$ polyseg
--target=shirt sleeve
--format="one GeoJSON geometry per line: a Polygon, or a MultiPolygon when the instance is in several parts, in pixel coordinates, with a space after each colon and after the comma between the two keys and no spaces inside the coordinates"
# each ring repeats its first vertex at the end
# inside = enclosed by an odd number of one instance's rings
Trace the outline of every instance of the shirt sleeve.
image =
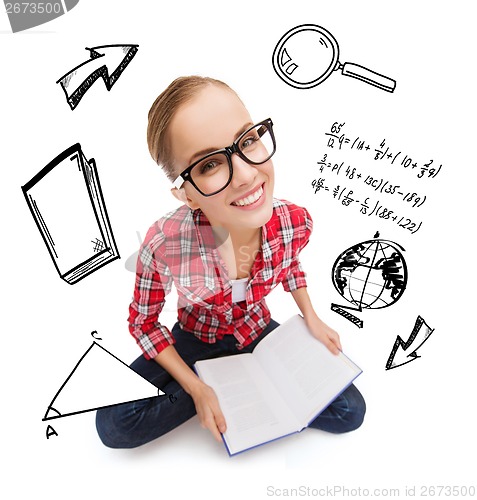
{"type": "Polygon", "coordinates": [[[165,296],[171,291],[172,279],[171,272],[161,256],[160,247],[157,247],[157,240],[147,241],[147,236],[145,241],[142,245],[138,255],[135,284],[133,299],[129,307],[129,330],[142,350],[146,359],[151,359],[168,346],[174,344],[174,339],[169,329],[158,322],[158,317],[165,304],[165,296]]]}
{"type": "Polygon", "coordinates": [[[302,208],[302,213],[298,216],[296,222],[292,217],[292,223],[298,225],[295,229],[296,236],[293,239],[292,244],[294,257],[290,265],[288,274],[282,283],[285,291],[290,292],[307,286],[306,276],[299,259],[299,255],[301,251],[308,243],[313,227],[313,222],[310,215],[306,209],[302,208]]]}

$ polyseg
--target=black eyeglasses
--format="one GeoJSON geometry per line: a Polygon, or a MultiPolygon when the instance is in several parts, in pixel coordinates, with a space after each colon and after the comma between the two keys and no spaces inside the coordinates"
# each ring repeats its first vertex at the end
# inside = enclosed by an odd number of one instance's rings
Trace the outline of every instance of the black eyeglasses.
{"type": "Polygon", "coordinates": [[[212,196],[223,190],[230,184],[233,174],[232,155],[236,153],[244,161],[252,165],[259,165],[264,163],[272,157],[276,150],[276,145],[272,127],[272,119],[267,119],[246,130],[232,145],[208,154],[191,165],[181,172],[179,176],[173,183],[175,187],[180,188],[185,181],[189,181],[203,196],[212,196]]]}

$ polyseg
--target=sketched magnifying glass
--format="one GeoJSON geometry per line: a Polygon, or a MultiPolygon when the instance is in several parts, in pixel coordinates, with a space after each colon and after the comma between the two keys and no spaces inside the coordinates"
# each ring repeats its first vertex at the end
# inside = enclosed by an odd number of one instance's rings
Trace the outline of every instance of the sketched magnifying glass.
{"type": "Polygon", "coordinates": [[[386,91],[393,92],[396,86],[396,81],[383,75],[357,64],[347,62],[343,64],[339,62],[339,46],[332,34],[322,27],[312,24],[304,24],[293,28],[283,35],[276,46],[273,53],[273,67],[278,76],[290,86],[301,89],[307,89],[317,86],[327,79],[335,71],[341,71],[341,74],[357,79],[386,91]]]}

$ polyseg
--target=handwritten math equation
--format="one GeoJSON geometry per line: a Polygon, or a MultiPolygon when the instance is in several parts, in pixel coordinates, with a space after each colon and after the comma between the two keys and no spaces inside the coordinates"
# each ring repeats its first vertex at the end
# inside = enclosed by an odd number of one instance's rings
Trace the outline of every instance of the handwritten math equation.
{"type": "Polygon", "coordinates": [[[360,151],[370,153],[373,157],[374,161],[380,161],[385,160],[391,165],[395,164],[412,171],[417,168],[417,177],[422,178],[426,176],[429,178],[435,178],[439,173],[442,167],[441,163],[437,168],[432,158],[426,163],[420,164],[411,157],[401,151],[395,152],[395,150],[391,151],[384,138],[378,147],[373,147],[370,142],[358,136],[351,137],[343,133],[340,134],[346,122],[340,123],[334,122],[330,131],[324,134],[328,137],[327,143],[327,147],[341,149],[347,147],[352,150],[360,151]]]}
{"type": "Polygon", "coordinates": [[[342,133],[345,123],[333,122],[329,132],[325,132],[327,152],[317,164],[319,175],[310,182],[315,194],[322,192],[328,192],[345,207],[356,206],[362,215],[378,217],[392,222],[414,234],[423,226],[417,210],[425,204],[428,198],[424,191],[424,183],[422,189],[406,188],[406,182],[402,183],[391,182],[385,178],[383,173],[370,175],[364,167],[356,167],[344,161],[340,161],[340,156],[345,148],[359,152],[369,153],[373,163],[367,165],[374,167],[376,162],[383,162],[391,166],[396,165],[406,170],[415,172],[418,179],[434,179],[442,169],[442,164],[436,166],[432,158],[424,163],[420,163],[401,151],[391,150],[384,139],[377,146],[358,136],[352,137],[342,133]],[[405,206],[397,210],[388,206],[396,202],[405,206]],[[361,196],[355,192],[364,188],[368,194],[361,196]],[[406,216],[409,209],[414,212],[412,217],[406,216]],[[325,176],[333,176],[333,181],[329,182],[325,176]],[[368,196],[370,189],[372,193],[368,196]]]}
{"type": "MultiPolygon", "coordinates": [[[[378,199],[371,210],[370,209],[373,204],[370,200],[370,197],[366,197],[363,202],[354,198],[354,191],[344,186],[338,185],[332,189],[333,197],[339,201],[345,206],[349,206],[353,203],[360,204],[360,213],[364,215],[370,216],[374,215],[382,219],[391,220],[401,227],[406,228],[414,234],[422,227],[422,221],[416,222],[409,218],[396,214],[395,211],[389,209],[382,205],[378,199]]],[[[311,184],[317,194],[320,190],[330,191],[330,188],[324,184],[325,180],[326,179],[321,178],[317,179],[314,179],[311,184]]]]}

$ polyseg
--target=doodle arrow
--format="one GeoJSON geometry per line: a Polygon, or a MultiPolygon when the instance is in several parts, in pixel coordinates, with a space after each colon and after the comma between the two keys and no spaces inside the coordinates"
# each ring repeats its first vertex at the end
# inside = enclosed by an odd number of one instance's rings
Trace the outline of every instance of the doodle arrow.
{"type": "Polygon", "coordinates": [[[84,62],[68,72],[57,81],[61,86],[66,96],[67,101],[71,109],[75,109],[84,95],[97,79],[101,77],[105,83],[107,90],[111,89],[127,66],[135,56],[138,50],[138,45],[105,45],[85,49],[90,51],[90,59],[84,62]]]}
{"type": "Polygon", "coordinates": [[[394,344],[393,348],[386,364],[386,370],[398,367],[408,363],[420,357],[417,353],[417,351],[431,335],[434,330],[429,327],[421,316],[418,316],[415,323],[413,330],[407,342],[404,342],[402,338],[398,335],[394,344]]]}

